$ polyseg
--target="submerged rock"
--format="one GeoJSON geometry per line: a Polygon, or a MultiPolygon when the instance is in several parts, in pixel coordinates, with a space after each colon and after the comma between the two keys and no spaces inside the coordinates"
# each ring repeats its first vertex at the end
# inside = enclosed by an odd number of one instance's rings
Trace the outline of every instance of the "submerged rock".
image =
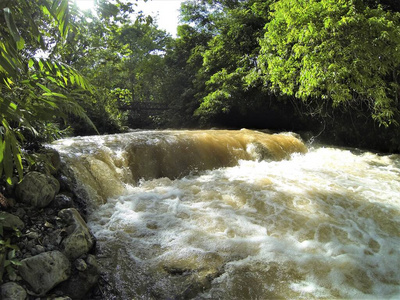
{"type": "Polygon", "coordinates": [[[34,293],[40,296],[45,294],[58,284],[68,279],[71,273],[71,265],[66,256],[59,251],[50,251],[52,252],[47,252],[28,258],[22,260],[19,268],[19,272],[22,278],[31,286],[34,293]]]}
{"type": "Polygon", "coordinates": [[[9,282],[2,285],[1,286],[1,299],[4,300],[25,300],[27,297],[27,293],[25,289],[21,286],[18,284],[14,282],[9,282]]]}
{"type": "Polygon", "coordinates": [[[27,204],[40,208],[46,207],[54,198],[60,189],[60,185],[56,178],[50,175],[46,175],[35,171],[27,173],[21,182],[21,183],[17,185],[16,191],[16,195],[19,200],[27,204]]]}
{"type": "Polygon", "coordinates": [[[68,208],[60,211],[58,215],[61,219],[61,221],[67,225],[66,230],[67,236],[63,240],[61,245],[63,249],[63,253],[71,260],[75,260],[84,254],[88,253],[92,247],[94,243],[94,239],[91,234],[85,222],[77,210],[73,208],[68,208]]]}

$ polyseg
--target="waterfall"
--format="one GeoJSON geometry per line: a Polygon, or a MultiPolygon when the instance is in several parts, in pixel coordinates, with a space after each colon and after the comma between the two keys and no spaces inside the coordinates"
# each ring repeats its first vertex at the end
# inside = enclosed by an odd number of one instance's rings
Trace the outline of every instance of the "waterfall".
{"type": "Polygon", "coordinates": [[[288,157],[293,152],[306,152],[307,150],[304,144],[292,134],[269,134],[244,129],[239,131],[219,130],[197,131],[145,131],[114,135],[86,137],[81,137],[57,141],[53,145],[63,156],[65,161],[73,171],[77,179],[88,193],[92,203],[101,204],[106,203],[108,198],[122,194],[126,184],[133,184],[142,179],[146,180],[164,177],[173,179],[185,176],[192,172],[200,171],[235,165],[242,159],[269,159],[280,160],[288,157]]]}
{"type": "Polygon", "coordinates": [[[307,148],[294,134],[268,134],[251,130],[229,131],[142,131],[119,135],[74,138],[59,141],[53,145],[61,154],[64,161],[74,172],[80,185],[77,189],[85,189],[93,204],[88,224],[96,237],[101,266],[112,289],[108,298],[125,299],[284,299],[310,298],[395,299],[400,297],[400,157],[395,155],[380,155],[356,150],[317,146],[307,148]]]}

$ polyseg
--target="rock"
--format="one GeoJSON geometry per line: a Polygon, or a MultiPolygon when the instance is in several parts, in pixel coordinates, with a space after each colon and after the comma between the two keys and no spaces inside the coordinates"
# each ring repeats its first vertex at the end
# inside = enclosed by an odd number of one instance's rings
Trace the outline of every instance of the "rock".
{"type": "Polygon", "coordinates": [[[4,250],[0,251],[0,278],[4,277],[3,276],[5,267],[4,267],[6,256],[6,254],[4,250]]]}
{"type": "Polygon", "coordinates": [[[59,229],[46,234],[43,238],[42,243],[45,247],[49,248],[50,247],[54,247],[58,248],[62,241],[67,235],[66,231],[61,229],[59,229]]]}
{"type": "Polygon", "coordinates": [[[68,235],[64,238],[61,245],[64,253],[70,260],[74,260],[80,257],[80,256],[89,252],[94,243],[94,240],[85,222],[79,213],[75,208],[68,208],[60,211],[58,215],[61,219],[62,222],[66,223],[67,226],[65,230],[68,235]]]}
{"type": "Polygon", "coordinates": [[[25,247],[28,251],[33,252],[31,251],[35,248],[36,242],[35,240],[29,240],[25,245],[25,247]]]}
{"type": "Polygon", "coordinates": [[[22,217],[26,216],[26,212],[25,209],[21,208],[17,208],[17,210],[13,213],[20,218],[24,218],[22,217]]]}
{"type": "Polygon", "coordinates": [[[53,175],[57,173],[59,170],[61,165],[61,161],[60,154],[54,149],[50,148],[46,148],[39,151],[44,154],[45,158],[45,171],[53,175]]]}
{"type": "Polygon", "coordinates": [[[40,208],[47,206],[54,198],[60,187],[59,182],[53,176],[40,173],[35,171],[33,172],[29,172],[17,186],[16,191],[16,196],[20,201],[33,206],[40,208]]]}
{"type": "Polygon", "coordinates": [[[40,296],[42,296],[58,284],[68,279],[71,273],[71,265],[67,257],[59,251],[52,251],[50,252],[45,252],[29,258],[23,259],[19,268],[19,272],[21,276],[32,288],[33,292],[40,296]]]}
{"type": "Polygon", "coordinates": [[[40,234],[36,232],[32,231],[33,232],[27,232],[25,236],[30,239],[36,239],[40,237],[40,234]]]}
{"type": "Polygon", "coordinates": [[[63,292],[65,294],[69,296],[73,299],[87,299],[85,297],[98,281],[99,277],[99,268],[96,260],[93,255],[88,255],[85,263],[86,267],[83,271],[79,271],[76,276],[72,276],[69,280],[61,284],[60,288],[63,292]]]}
{"type": "Polygon", "coordinates": [[[60,209],[69,208],[73,207],[73,202],[72,198],[67,195],[63,194],[60,194],[56,195],[54,200],[52,203],[52,207],[60,209]]]}
{"type": "MultiPolygon", "coordinates": [[[[11,184],[6,184],[5,187],[6,194],[7,194],[11,195],[15,193],[14,192],[16,186],[19,181],[17,177],[13,176],[11,179],[11,184]]],[[[12,207],[12,203],[8,203],[10,205],[7,205],[12,207]]],[[[11,199],[7,198],[7,202],[8,201],[11,199]]]]}
{"type": "Polygon", "coordinates": [[[9,213],[2,211],[0,211],[0,219],[2,223],[4,229],[12,229],[16,228],[20,230],[24,228],[24,224],[22,220],[19,217],[9,213]]]}
{"type": "Polygon", "coordinates": [[[79,271],[83,272],[84,271],[87,269],[87,265],[85,261],[82,259],[77,259],[74,263],[74,267],[79,271]]]}
{"type": "Polygon", "coordinates": [[[14,282],[9,282],[2,285],[1,286],[1,299],[4,300],[25,300],[27,297],[27,293],[25,289],[21,286],[18,284],[14,282]]]}
{"type": "Polygon", "coordinates": [[[37,253],[41,253],[45,252],[45,247],[44,247],[41,245],[36,245],[36,249],[37,253]]]}

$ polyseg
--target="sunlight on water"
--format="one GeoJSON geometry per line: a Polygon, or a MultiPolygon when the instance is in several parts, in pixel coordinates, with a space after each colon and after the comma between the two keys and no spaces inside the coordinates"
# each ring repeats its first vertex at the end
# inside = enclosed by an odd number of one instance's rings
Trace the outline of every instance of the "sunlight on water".
{"type": "Polygon", "coordinates": [[[243,129],[234,131],[227,130],[183,131],[141,131],[123,134],[100,136],[80,137],[56,141],[52,146],[60,152],[64,159],[83,185],[80,189],[85,190],[85,197],[89,197],[93,205],[105,203],[108,198],[119,195],[123,192],[125,184],[135,184],[140,179],[150,179],[162,177],[177,178],[198,171],[236,165],[239,159],[264,159],[268,158],[278,160],[286,158],[293,152],[306,152],[307,150],[303,143],[292,134],[269,134],[243,129]]]}
{"type": "Polygon", "coordinates": [[[89,224],[98,240],[102,266],[110,271],[108,279],[122,299],[322,299],[335,298],[372,299],[399,299],[400,293],[400,158],[396,156],[380,156],[369,153],[357,153],[347,150],[318,147],[305,154],[293,154],[289,160],[239,160],[237,165],[202,171],[176,179],[162,178],[142,180],[137,184],[120,184],[123,190],[119,196],[112,197],[91,214],[89,224]]]}

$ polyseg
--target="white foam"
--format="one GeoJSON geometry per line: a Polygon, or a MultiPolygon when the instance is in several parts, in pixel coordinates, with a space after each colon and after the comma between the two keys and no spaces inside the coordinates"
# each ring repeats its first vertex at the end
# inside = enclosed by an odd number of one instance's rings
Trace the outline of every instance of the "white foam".
{"type": "Polygon", "coordinates": [[[287,298],[295,297],[384,298],[400,298],[400,183],[398,161],[388,157],[381,157],[371,154],[355,155],[349,151],[329,148],[318,148],[305,155],[293,155],[291,160],[276,162],[240,161],[238,167],[222,168],[175,180],[164,178],[141,182],[139,186],[127,186],[126,194],[110,200],[91,215],[89,224],[100,242],[112,248],[112,243],[127,245],[131,258],[141,262],[150,268],[165,264],[181,268],[182,261],[195,260],[187,263],[187,268],[199,268],[199,264],[206,264],[202,268],[210,268],[209,263],[223,272],[213,282],[210,289],[202,294],[200,298],[211,298],[215,295],[222,295],[228,299],[240,284],[260,300],[268,293],[287,298]],[[210,253],[215,254],[215,260],[207,260],[210,253]],[[254,274],[249,280],[245,279],[246,274],[254,274]]]}

